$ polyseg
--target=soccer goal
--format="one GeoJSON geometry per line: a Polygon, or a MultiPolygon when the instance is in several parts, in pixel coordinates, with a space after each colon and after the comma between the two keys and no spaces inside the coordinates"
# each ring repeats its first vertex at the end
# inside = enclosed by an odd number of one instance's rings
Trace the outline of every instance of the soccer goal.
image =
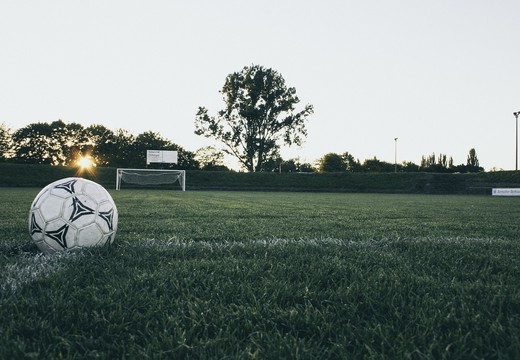
{"type": "Polygon", "coordinates": [[[185,191],[185,178],[186,180],[185,170],[169,170],[147,169],[133,169],[117,168],[116,186],[116,190],[121,190],[121,182],[142,185],[152,185],[173,184],[178,182],[182,189],[182,191],[185,191]]]}

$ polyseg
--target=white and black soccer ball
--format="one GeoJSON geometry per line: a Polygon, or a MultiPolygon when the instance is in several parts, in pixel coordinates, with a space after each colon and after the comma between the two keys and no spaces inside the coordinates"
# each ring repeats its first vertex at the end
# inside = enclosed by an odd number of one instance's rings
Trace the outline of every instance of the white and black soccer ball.
{"type": "Polygon", "coordinates": [[[117,230],[118,212],[115,204],[112,198],[105,188],[94,182],[86,179],[70,177],[53,182],[41,190],[32,203],[29,215],[29,231],[33,240],[41,251],[47,254],[65,250],[107,245],[113,242],[117,230]]]}

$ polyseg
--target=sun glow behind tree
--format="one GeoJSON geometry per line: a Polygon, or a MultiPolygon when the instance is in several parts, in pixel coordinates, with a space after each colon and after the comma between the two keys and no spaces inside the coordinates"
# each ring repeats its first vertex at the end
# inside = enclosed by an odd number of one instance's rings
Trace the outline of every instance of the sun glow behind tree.
{"type": "Polygon", "coordinates": [[[85,172],[89,173],[93,173],[96,165],[93,159],[90,155],[81,155],[76,159],[76,164],[78,168],[78,173],[80,174],[85,172]]]}

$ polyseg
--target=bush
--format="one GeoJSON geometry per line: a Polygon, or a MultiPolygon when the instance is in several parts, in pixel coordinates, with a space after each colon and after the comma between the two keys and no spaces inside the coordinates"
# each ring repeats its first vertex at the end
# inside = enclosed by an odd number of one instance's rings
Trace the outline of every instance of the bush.
{"type": "MultiPolygon", "coordinates": [[[[443,194],[490,194],[493,187],[520,187],[520,172],[508,171],[485,173],[462,174],[418,173],[350,173],[346,172],[326,173],[278,173],[268,172],[248,173],[225,171],[187,171],[186,178],[186,190],[235,190],[258,191],[296,191],[329,192],[418,193],[443,194]]],[[[42,165],[29,165],[0,163],[0,186],[9,187],[42,187],[58,179],[73,176],[80,176],[95,181],[108,188],[115,188],[116,168],[98,167],[92,172],[80,172],[77,168],[42,165]]],[[[130,186],[123,183],[123,189],[130,186]]]]}

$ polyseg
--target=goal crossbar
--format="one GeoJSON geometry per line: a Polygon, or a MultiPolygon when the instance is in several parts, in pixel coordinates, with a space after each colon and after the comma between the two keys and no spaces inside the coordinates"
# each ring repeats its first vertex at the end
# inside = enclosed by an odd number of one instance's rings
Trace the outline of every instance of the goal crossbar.
{"type": "Polygon", "coordinates": [[[121,182],[143,185],[149,185],[172,184],[176,183],[178,181],[184,192],[185,190],[185,170],[172,170],[150,169],[140,169],[118,168],[116,175],[116,190],[121,190],[121,182]]]}

